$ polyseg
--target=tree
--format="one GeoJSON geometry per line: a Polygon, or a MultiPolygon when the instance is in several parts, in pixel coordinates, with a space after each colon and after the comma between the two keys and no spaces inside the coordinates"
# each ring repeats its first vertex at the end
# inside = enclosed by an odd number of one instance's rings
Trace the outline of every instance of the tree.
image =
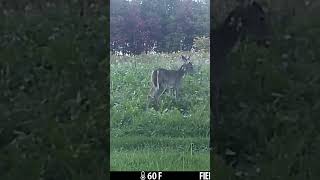
{"type": "Polygon", "coordinates": [[[112,51],[120,51],[127,53],[139,54],[143,52],[147,52],[153,49],[158,52],[171,52],[181,50],[190,50],[192,46],[194,37],[199,36],[207,36],[209,33],[209,7],[206,1],[180,0],[134,0],[130,1],[120,0],[111,0],[111,41],[110,46],[112,51]]]}

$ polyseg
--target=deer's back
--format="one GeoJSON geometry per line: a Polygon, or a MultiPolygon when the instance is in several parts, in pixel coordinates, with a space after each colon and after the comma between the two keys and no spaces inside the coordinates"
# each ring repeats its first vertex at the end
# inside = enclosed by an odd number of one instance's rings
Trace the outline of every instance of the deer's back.
{"type": "Polygon", "coordinates": [[[159,85],[165,84],[170,86],[172,87],[179,83],[183,75],[180,71],[173,70],[169,70],[161,68],[154,70],[152,76],[152,81],[156,87],[159,82],[159,85]]]}

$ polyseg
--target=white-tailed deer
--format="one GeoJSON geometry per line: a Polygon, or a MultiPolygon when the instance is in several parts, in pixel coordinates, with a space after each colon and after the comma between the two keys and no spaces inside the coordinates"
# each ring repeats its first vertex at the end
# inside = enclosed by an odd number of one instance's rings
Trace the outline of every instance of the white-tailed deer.
{"type": "MultiPolygon", "coordinates": [[[[169,70],[161,68],[154,70],[151,75],[151,87],[149,95],[149,97],[157,102],[162,94],[167,90],[171,90],[172,89],[175,96],[175,98],[177,98],[183,76],[187,73],[189,73],[193,72],[193,66],[191,62],[190,61],[190,55],[187,59],[185,56],[181,56],[181,60],[185,63],[177,70],[169,70]]],[[[150,98],[149,101],[150,103],[150,98]]]]}

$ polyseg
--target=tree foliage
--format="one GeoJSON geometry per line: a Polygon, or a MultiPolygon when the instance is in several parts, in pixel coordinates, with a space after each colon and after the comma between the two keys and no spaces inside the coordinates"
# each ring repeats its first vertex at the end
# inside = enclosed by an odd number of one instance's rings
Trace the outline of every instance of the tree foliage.
{"type": "Polygon", "coordinates": [[[134,0],[130,1],[122,0],[111,0],[111,35],[110,47],[112,51],[122,51],[123,53],[136,54],[153,50],[157,52],[172,52],[180,50],[190,50],[192,46],[194,37],[199,36],[208,36],[210,27],[209,22],[209,8],[208,1],[178,0],[134,0]]]}

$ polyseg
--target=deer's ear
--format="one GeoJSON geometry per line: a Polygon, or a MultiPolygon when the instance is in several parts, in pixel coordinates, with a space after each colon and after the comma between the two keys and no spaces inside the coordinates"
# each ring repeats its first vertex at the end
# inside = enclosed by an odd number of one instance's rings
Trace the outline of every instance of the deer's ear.
{"type": "Polygon", "coordinates": [[[182,55],[181,58],[182,60],[186,62],[187,60],[187,58],[186,57],[182,55]]]}

